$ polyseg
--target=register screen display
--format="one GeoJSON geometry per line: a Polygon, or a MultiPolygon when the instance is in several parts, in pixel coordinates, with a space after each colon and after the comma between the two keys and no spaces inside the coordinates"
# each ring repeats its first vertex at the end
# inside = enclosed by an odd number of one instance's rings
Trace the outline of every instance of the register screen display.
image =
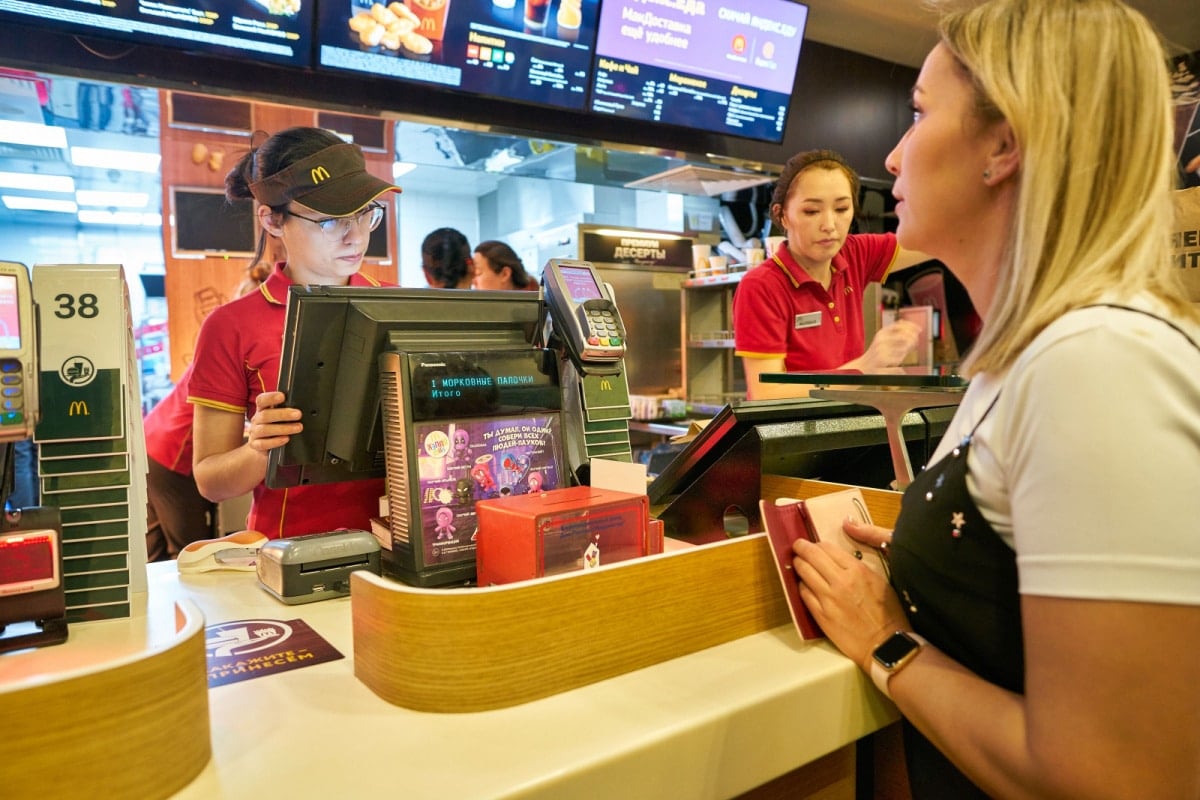
{"type": "Polygon", "coordinates": [[[702,129],[718,133],[775,142],[782,141],[808,10],[804,4],[784,0],[605,0],[598,26],[591,110],[604,114],[702,129]]]}
{"type": "Polygon", "coordinates": [[[60,0],[54,3],[35,0],[0,0],[0,18],[7,16],[30,25],[62,28],[73,32],[231,56],[248,55],[254,59],[304,67],[310,66],[312,7],[315,0],[60,0]]]}
{"type": "Polygon", "coordinates": [[[19,350],[22,345],[20,327],[20,320],[18,300],[17,277],[12,275],[0,275],[0,350],[19,350]]]}
{"type": "Polygon", "coordinates": [[[408,0],[404,2],[374,3],[370,0],[321,0],[318,11],[318,66],[429,84],[498,98],[579,110],[585,106],[599,0],[408,0]]]}
{"type": "Polygon", "coordinates": [[[0,595],[20,594],[52,588],[58,585],[58,561],[56,551],[56,533],[46,530],[0,536],[0,595]]]}

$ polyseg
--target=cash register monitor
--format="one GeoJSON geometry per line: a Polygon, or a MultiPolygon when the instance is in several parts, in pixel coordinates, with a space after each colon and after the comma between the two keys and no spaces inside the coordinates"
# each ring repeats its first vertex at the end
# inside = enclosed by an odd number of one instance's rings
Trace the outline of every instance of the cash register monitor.
{"type": "MultiPolygon", "coordinates": [[[[379,356],[386,352],[513,351],[528,361],[537,358],[532,346],[543,314],[540,293],[375,287],[291,287],[289,291],[279,384],[287,406],[302,409],[303,431],[271,452],[266,482],[272,489],[385,476],[380,401],[379,356]]],[[[503,396],[509,407],[521,400],[511,390],[503,396]]],[[[489,409],[494,413],[517,412],[520,408],[489,409]]],[[[465,404],[479,398],[468,393],[459,399],[465,404]]]]}

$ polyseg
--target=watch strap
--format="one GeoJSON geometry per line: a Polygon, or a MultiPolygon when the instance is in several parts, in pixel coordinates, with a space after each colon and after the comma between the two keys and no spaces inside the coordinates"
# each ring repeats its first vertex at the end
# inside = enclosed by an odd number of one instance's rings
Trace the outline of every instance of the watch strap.
{"type": "Polygon", "coordinates": [[[929,644],[926,639],[912,631],[898,631],[897,634],[903,634],[917,643],[919,647],[893,669],[886,669],[873,655],[870,661],[870,677],[879,691],[890,699],[891,695],[888,690],[888,683],[891,677],[897,673],[913,659],[924,648],[929,644]]]}

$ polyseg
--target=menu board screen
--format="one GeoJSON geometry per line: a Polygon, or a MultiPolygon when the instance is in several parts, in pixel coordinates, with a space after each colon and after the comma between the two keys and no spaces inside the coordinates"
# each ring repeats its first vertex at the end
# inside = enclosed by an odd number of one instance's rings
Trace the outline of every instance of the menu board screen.
{"type": "Polygon", "coordinates": [[[59,0],[55,2],[36,0],[0,0],[0,18],[9,17],[30,25],[61,28],[72,32],[230,56],[249,56],[258,60],[303,67],[311,66],[312,0],[59,0]]]}
{"type": "Polygon", "coordinates": [[[579,110],[585,106],[599,0],[407,0],[384,3],[368,0],[321,0],[318,7],[318,66],[442,86],[493,97],[579,110]]]}
{"type": "Polygon", "coordinates": [[[593,112],[694,128],[725,134],[774,142],[782,141],[808,11],[807,6],[788,0],[605,0],[598,24],[595,65],[590,107],[593,112]]]}

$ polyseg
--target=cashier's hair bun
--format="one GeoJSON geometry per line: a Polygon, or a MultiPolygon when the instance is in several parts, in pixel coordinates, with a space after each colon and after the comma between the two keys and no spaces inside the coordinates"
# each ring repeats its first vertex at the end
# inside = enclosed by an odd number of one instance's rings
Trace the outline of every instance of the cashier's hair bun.
{"type": "Polygon", "coordinates": [[[802,152],[791,157],[786,163],[776,184],[771,201],[770,210],[772,221],[782,229],[784,224],[780,218],[792,185],[797,177],[807,169],[815,167],[830,170],[841,170],[846,176],[849,182],[856,216],[859,211],[859,202],[860,182],[858,174],[846,161],[842,155],[832,150],[821,149],[802,152]]]}

